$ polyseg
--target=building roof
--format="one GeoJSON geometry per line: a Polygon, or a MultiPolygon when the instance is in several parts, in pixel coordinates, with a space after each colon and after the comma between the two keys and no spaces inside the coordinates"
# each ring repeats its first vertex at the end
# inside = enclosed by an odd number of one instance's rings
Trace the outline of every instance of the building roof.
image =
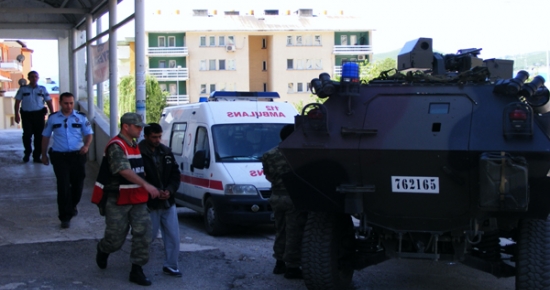
{"type": "Polygon", "coordinates": [[[204,16],[191,16],[175,15],[147,15],[145,23],[146,31],[151,32],[191,32],[214,31],[322,31],[364,31],[373,30],[372,27],[365,26],[365,18],[358,16],[304,16],[290,15],[256,16],[250,15],[242,16],[226,15],[204,16]],[[173,23],[176,25],[167,25],[167,23],[173,23]]]}

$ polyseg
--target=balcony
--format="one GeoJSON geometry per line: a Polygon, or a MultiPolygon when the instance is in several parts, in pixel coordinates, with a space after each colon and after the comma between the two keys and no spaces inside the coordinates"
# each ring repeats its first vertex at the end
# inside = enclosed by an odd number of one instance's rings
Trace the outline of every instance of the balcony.
{"type": "Polygon", "coordinates": [[[340,55],[363,55],[372,53],[372,46],[370,45],[335,45],[333,50],[333,54],[340,55]]]}
{"type": "Polygon", "coordinates": [[[21,63],[15,60],[14,61],[0,62],[0,70],[7,71],[14,71],[21,72],[23,69],[23,67],[21,63]]]}
{"type": "Polygon", "coordinates": [[[147,55],[150,56],[187,56],[188,54],[188,48],[186,47],[148,47],[148,50],[147,55]]]}
{"type": "Polygon", "coordinates": [[[188,68],[149,68],[148,71],[149,75],[156,77],[157,80],[162,81],[183,81],[188,80],[189,77],[188,72],[188,68]]]}
{"type": "Polygon", "coordinates": [[[168,106],[172,106],[185,104],[189,103],[189,96],[187,95],[171,95],[167,97],[167,102],[166,102],[168,106]]]}

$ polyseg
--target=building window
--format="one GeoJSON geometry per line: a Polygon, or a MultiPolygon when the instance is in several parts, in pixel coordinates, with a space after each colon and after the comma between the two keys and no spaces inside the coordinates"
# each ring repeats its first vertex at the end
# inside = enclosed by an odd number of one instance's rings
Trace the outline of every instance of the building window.
{"type": "Polygon", "coordinates": [[[316,59],[314,60],[315,66],[314,68],[317,69],[321,69],[323,68],[322,63],[322,59],[316,59]]]}
{"type": "Polygon", "coordinates": [[[163,93],[164,92],[168,89],[167,88],[166,84],[159,84],[159,87],[163,93]]]}
{"type": "Polygon", "coordinates": [[[288,83],[288,88],[287,93],[293,93],[294,91],[294,84],[292,83],[288,83]]]}
{"type": "Polygon", "coordinates": [[[219,36],[218,40],[219,46],[225,46],[225,36],[219,36]]]}
{"type": "Polygon", "coordinates": [[[297,92],[303,92],[303,83],[297,83],[297,92]]]}
{"type": "Polygon", "coordinates": [[[307,59],[306,62],[306,69],[309,70],[313,69],[313,60],[311,59],[307,59]]]}
{"type": "Polygon", "coordinates": [[[295,69],[300,70],[304,69],[305,67],[306,60],[302,59],[298,59],[297,61],[296,59],[296,65],[295,69]]]}
{"type": "Polygon", "coordinates": [[[200,94],[206,94],[206,84],[201,84],[200,87],[200,94]]]}
{"type": "Polygon", "coordinates": [[[169,68],[176,68],[176,60],[169,60],[169,68]]]}
{"type": "Polygon", "coordinates": [[[263,91],[266,92],[267,92],[267,83],[263,83],[263,91]]]}
{"type": "Polygon", "coordinates": [[[210,93],[212,93],[216,91],[216,85],[214,84],[210,84],[210,93]]]}
{"type": "Polygon", "coordinates": [[[165,40],[165,36],[159,36],[158,39],[158,47],[165,47],[166,45],[165,40]]]}
{"type": "Polygon", "coordinates": [[[264,14],[267,15],[279,15],[279,10],[264,10],[264,14]]]}
{"type": "Polygon", "coordinates": [[[169,85],[169,91],[171,95],[178,95],[177,90],[177,85],[174,83],[170,84],[169,85]]]}
{"type": "Polygon", "coordinates": [[[262,41],[262,47],[263,49],[267,48],[267,39],[263,38],[262,41]]]}
{"type": "Polygon", "coordinates": [[[200,46],[206,46],[206,36],[201,36],[200,39],[200,46]]]}
{"type": "Polygon", "coordinates": [[[357,35],[350,35],[350,45],[358,45],[357,40],[357,35]]]}
{"type": "Polygon", "coordinates": [[[210,36],[209,39],[209,46],[216,46],[215,40],[215,36],[210,36]]]}
{"type": "Polygon", "coordinates": [[[234,45],[235,43],[234,36],[228,36],[228,45],[234,45]]]}
{"type": "Polygon", "coordinates": [[[292,36],[287,36],[287,46],[292,45],[293,45],[292,36]]]}
{"type": "Polygon", "coordinates": [[[302,36],[296,36],[296,45],[303,45],[302,38],[302,36]]]}
{"type": "Polygon", "coordinates": [[[226,69],[231,70],[236,70],[236,60],[232,59],[233,60],[228,60],[227,63],[228,68],[226,69]]]}
{"type": "Polygon", "coordinates": [[[266,71],[267,69],[267,62],[265,61],[263,61],[262,68],[263,71],[266,71]]]}
{"type": "Polygon", "coordinates": [[[206,60],[200,60],[200,65],[199,70],[204,71],[205,71],[207,66],[206,65],[206,60]]]}
{"type": "Polygon", "coordinates": [[[293,59],[287,59],[287,69],[293,69],[294,67],[293,63],[293,59]]]}
{"type": "Polygon", "coordinates": [[[164,60],[159,60],[159,68],[166,68],[166,61],[164,60]]]}
{"type": "Polygon", "coordinates": [[[209,60],[209,68],[207,69],[212,70],[216,70],[216,60],[209,60]]]}
{"type": "Polygon", "coordinates": [[[348,45],[348,39],[347,35],[341,35],[340,38],[341,42],[340,40],[341,43],[339,44],[344,45],[348,45]]]}
{"type": "Polygon", "coordinates": [[[175,36],[169,36],[168,39],[168,46],[171,47],[175,47],[176,45],[176,40],[175,36]]]}
{"type": "Polygon", "coordinates": [[[315,35],[314,38],[314,45],[316,45],[320,46],[321,44],[321,36],[319,35],[315,35]]]}
{"type": "Polygon", "coordinates": [[[225,60],[220,59],[218,62],[219,68],[219,70],[226,70],[225,60]]]}

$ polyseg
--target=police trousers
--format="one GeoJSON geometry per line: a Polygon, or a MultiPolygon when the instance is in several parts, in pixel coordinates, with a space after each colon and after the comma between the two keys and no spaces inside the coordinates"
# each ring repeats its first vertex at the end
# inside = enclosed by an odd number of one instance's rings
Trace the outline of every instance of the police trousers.
{"type": "Polygon", "coordinates": [[[20,110],[21,121],[23,130],[22,141],[25,149],[23,154],[30,156],[32,152],[33,159],[40,159],[42,147],[41,145],[42,139],[42,132],[45,126],[45,116],[47,112],[46,107],[42,110],[34,111],[26,111],[20,110]],[[31,143],[34,143],[34,152],[31,144],[31,143]],[[32,138],[34,135],[34,142],[32,142],[32,138]]]}
{"type": "Polygon", "coordinates": [[[85,167],[87,156],[79,153],[79,151],[67,152],[57,152],[49,150],[51,151],[49,152],[51,163],[53,167],[57,182],[57,192],[58,216],[61,221],[69,221],[76,213],[76,208],[81,199],[85,176],[85,167]]]}
{"type": "Polygon", "coordinates": [[[149,259],[149,249],[152,233],[150,216],[146,203],[133,205],[124,205],[120,206],[116,204],[117,198],[117,194],[107,193],[108,195],[105,207],[105,218],[106,226],[104,236],[99,242],[99,250],[105,253],[111,253],[120,249],[124,243],[131,226],[131,235],[132,233],[130,259],[131,263],[141,266],[145,265],[149,259]]]}
{"type": "Polygon", "coordinates": [[[303,232],[307,218],[307,212],[302,210],[296,210],[288,194],[286,195],[273,194],[270,198],[270,202],[274,215],[276,231],[275,241],[273,247],[274,252],[273,256],[275,259],[284,261],[287,267],[293,268],[301,266],[301,248],[303,232]]]}

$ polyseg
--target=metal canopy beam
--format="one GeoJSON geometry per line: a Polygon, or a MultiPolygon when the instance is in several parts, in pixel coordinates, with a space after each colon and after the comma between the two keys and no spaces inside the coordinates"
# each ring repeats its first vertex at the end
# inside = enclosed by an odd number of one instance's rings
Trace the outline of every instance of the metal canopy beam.
{"type": "Polygon", "coordinates": [[[0,7],[0,13],[19,14],[86,14],[91,12],[91,9],[73,8],[37,8],[15,7],[0,7]]]}

